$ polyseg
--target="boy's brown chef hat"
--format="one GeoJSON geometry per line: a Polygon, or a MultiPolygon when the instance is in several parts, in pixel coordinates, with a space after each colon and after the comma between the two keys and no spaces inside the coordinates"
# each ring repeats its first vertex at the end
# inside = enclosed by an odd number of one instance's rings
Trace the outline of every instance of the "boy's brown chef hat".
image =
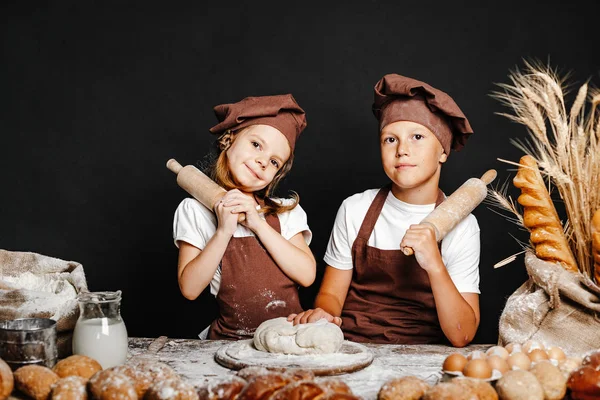
{"type": "Polygon", "coordinates": [[[450,149],[458,150],[462,148],[473,131],[466,117],[451,97],[446,93],[423,82],[396,74],[387,74],[374,86],[374,103],[372,107],[374,114],[379,121],[380,132],[387,124],[399,121],[411,121],[423,125],[433,132],[443,146],[446,154],[450,154],[450,149]]]}
{"type": "Polygon", "coordinates": [[[260,124],[272,126],[282,132],[287,139],[293,152],[296,140],[307,124],[304,110],[300,107],[291,94],[268,96],[248,97],[236,103],[218,105],[214,107],[214,111],[219,123],[211,128],[210,132],[216,134],[221,134],[227,130],[235,131],[251,125],[256,125],[260,124]]]}

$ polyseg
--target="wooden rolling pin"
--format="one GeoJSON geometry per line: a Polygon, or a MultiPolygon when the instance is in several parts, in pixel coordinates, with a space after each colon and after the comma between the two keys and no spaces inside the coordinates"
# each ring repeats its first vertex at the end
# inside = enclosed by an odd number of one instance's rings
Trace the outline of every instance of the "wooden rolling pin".
{"type": "MultiPolygon", "coordinates": [[[[476,178],[471,178],[468,180],[421,221],[421,224],[430,224],[434,229],[437,243],[439,242],[461,221],[468,215],[484,200],[487,195],[487,185],[493,181],[497,176],[497,172],[493,169],[487,171],[480,179],[476,178]]],[[[414,254],[413,248],[405,247],[402,250],[405,255],[409,256],[414,254]]]]}
{"type": "MultiPolygon", "coordinates": [[[[174,159],[169,159],[166,165],[168,169],[177,174],[177,184],[186,191],[202,204],[214,212],[216,203],[228,192],[221,187],[206,175],[192,165],[188,165],[184,167],[174,159]]],[[[241,222],[246,218],[244,213],[238,215],[238,222],[241,222]]]]}

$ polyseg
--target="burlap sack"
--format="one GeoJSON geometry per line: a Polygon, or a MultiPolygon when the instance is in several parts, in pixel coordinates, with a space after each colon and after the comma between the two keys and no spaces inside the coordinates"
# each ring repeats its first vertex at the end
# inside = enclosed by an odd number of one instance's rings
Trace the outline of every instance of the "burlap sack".
{"type": "Polygon", "coordinates": [[[525,263],[529,279],[509,297],[499,321],[499,345],[505,345],[512,342],[522,343],[530,339],[538,341],[547,346],[560,346],[569,354],[578,355],[600,348],[600,287],[581,274],[575,274],[567,271],[558,264],[542,261],[530,252],[526,252],[525,263]]]}
{"type": "Polygon", "coordinates": [[[71,354],[71,343],[72,333],[79,315],[77,296],[81,291],[87,291],[87,283],[82,265],[75,262],[62,260],[30,252],[12,252],[0,249],[0,320],[9,320],[19,318],[30,318],[34,317],[51,318],[57,321],[57,339],[58,357],[63,358],[71,354]]]}

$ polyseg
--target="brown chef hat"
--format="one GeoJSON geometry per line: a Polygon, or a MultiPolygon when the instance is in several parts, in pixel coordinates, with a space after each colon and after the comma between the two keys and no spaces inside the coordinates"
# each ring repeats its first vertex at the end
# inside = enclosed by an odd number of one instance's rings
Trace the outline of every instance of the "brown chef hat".
{"type": "Polygon", "coordinates": [[[433,132],[442,145],[447,155],[451,148],[458,151],[462,148],[473,131],[466,117],[451,97],[446,93],[423,82],[396,74],[387,74],[374,86],[374,103],[372,107],[374,114],[379,121],[380,132],[387,124],[399,121],[410,121],[418,123],[426,127],[433,132]]]}
{"type": "Polygon", "coordinates": [[[227,130],[231,130],[236,131],[247,126],[260,124],[272,126],[282,132],[289,142],[292,152],[294,149],[296,140],[307,124],[304,110],[300,107],[291,94],[253,97],[248,97],[236,103],[218,105],[214,107],[214,111],[219,123],[211,128],[210,132],[216,134],[221,134],[227,130]]]}

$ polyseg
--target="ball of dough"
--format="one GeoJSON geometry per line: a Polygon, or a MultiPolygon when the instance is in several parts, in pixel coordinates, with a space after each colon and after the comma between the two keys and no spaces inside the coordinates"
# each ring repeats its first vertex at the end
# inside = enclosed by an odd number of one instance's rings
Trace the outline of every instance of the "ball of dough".
{"type": "Polygon", "coordinates": [[[63,378],[69,376],[79,376],[85,378],[86,380],[102,369],[101,365],[95,359],[82,355],[73,355],[61,360],[53,367],[53,371],[60,377],[63,378]]]}
{"type": "Polygon", "coordinates": [[[97,400],[111,400],[115,399],[124,400],[137,400],[138,398],[133,382],[129,377],[123,374],[116,372],[113,367],[105,370],[99,371],[90,378],[88,382],[88,388],[92,397],[97,400]]]}
{"type": "Polygon", "coordinates": [[[489,382],[471,378],[465,377],[463,378],[456,378],[452,380],[452,383],[465,387],[474,392],[477,396],[479,400],[498,400],[498,396],[496,392],[489,382]]]}
{"type": "Polygon", "coordinates": [[[505,373],[496,383],[496,390],[501,400],[544,400],[544,392],[542,387],[533,373],[523,370],[512,370],[505,373]]]}
{"type": "Polygon", "coordinates": [[[313,323],[301,324],[295,325],[283,317],[268,320],[259,325],[254,335],[254,345],[258,350],[275,353],[292,354],[298,355],[307,354],[317,354],[336,353],[340,348],[344,339],[340,327],[323,319],[313,323]]]}
{"type": "Polygon", "coordinates": [[[420,378],[413,376],[406,376],[404,377],[396,378],[384,384],[381,388],[378,394],[378,400],[419,400],[431,386],[420,378]]]}
{"type": "Polygon", "coordinates": [[[478,400],[477,395],[470,389],[452,382],[443,382],[445,383],[440,383],[430,388],[424,395],[420,400],[478,400]]]}
{"type": "Polygon", "coordinates": [[[53,400],[88,400],[86,385],[89,379],[76,375],[72,375],[59,379],[52,387],[50,398],[53,400]]]}
{"type": "Polygon", "coordinates": [[[545,396],[545,400],[560,400],[565,396],[567,379],[563,375],[559,368],[555,366],[549,361],[540,361],[533,366],[529,371],[534,374],[540,383],[544,391],[545,396]]]}
{"type": "Polygon", "coordinates": [[[14,373],[14,376],[16,387],[22,392],[36,400],[46,400],[50,393],[53,384],[61,378],[50,369],[44,366],[38,365],[29,365],[18,368],[14,373]]]}
{"type": "Polygon", "coordinates": [[[172,378],[164,380],[160,380],[152,384],[145,393],[144,400],[198,400],[198,395],[193,386],[177,378],[172,378]]]}
{"type": "Polygon", "coordinates": [[[0,400],[6,399],[11,393],[14,387],[14,377],[11,369],[7,363],[4,360],[0,359],[0,400]]]}

